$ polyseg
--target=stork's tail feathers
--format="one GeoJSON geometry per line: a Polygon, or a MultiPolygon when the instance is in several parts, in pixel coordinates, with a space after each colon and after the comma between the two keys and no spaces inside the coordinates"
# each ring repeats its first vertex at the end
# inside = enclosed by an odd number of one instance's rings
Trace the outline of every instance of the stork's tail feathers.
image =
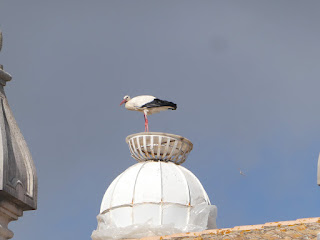
{"type": "Polygon", "coordinates": [[[160,101],[161,101],[161,106],[168,106],[169,108],[168,109],[172,110],[176,110],[177,108],[177,104],[175,104],[175,103],[163,100],[162,100],[156,99],[160,101]]]}
{"type": "Polygon", "coordinates": [[[177,108],[177,104],[176,104],[172,102],[168,102],[168,105],[172,107],[173,108],[168,108],[171,110],[176,110],[177,108]]]}
{"type": "Polygon", "coordinates": [[[177,104],[168,101],[162,100],[155,98],[153,101],[146,104],[141,107],[145,107],[147,108],[162,107],[168,107],[168,109],[172,110],[176,110],[177,108],[177,104]]]}

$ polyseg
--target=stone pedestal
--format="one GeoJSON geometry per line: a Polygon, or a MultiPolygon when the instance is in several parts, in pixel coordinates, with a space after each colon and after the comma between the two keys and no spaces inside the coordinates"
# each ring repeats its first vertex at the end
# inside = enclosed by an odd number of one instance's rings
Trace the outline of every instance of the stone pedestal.
{"type": "Polygon", "coordinates": [[[15,204],[12,203],[8,201],[1,201],[0,204],[0,240],[5,240],[9,239],[13,237],[13,233],[12,231],[8,229],[8,223],[12,221],[14,221],[18,219],[18,217],[22,216],[23,212],[21,208],[20,208],[15,204]]]}
{"type": "MultiPolygon", "coordinates": [[[[5,240],[13,238],[13,232],[8,229],[8,223],[17,219],[27,210],[35,210],[37,207],[37,177],[33,161],[30,152],[10,109],[4,90],[5,83],[11,80],[11,76],[3,70],[2,64],[0,67],[0,240],[5,240]]],[[[2,40],[0,31],[0,50],[2,40]]]]}

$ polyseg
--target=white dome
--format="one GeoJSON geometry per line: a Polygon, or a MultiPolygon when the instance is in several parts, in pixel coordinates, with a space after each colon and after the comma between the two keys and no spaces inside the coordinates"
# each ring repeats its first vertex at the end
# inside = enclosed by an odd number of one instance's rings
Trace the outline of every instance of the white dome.
{"type": "Polygon", "coordinates": [[[92,239],[97,240],[135,238],[140,238],[148,236],[153,236],[168,235],[180,232],[193,232],[216,228],[216,222],[217,210],[216,206],[210,204],[208,196],[200,182],[193,173],[179,165],[185,161],[193,146],[189,140],[180,136],[166,133],[148,132],[133,134],[126,138],[132,157],[140,162],[130,167],[117,177],[108,188],[102,200],[100,209],[100,213],[97,217],[98,223],[97,229],[92,234],[92,239]]]}
{"type": "Polygon", "coordinates": [[[210,201],[202,185],[195,175],[185,168],[170,162],[154,161],[147,161],[138,163],[130,167],[117,177],[111,184],[107,190],[103,198],[100,210],[100,214],[106,214],[119,227],[124,227],[135,224],[142,224],[151,220],[153,225],[162,225],[174,223],[176,227],[185,226],[188,222],[192,214],[190,210],[193,207],[201,204],[210,205],[210,201]]]}

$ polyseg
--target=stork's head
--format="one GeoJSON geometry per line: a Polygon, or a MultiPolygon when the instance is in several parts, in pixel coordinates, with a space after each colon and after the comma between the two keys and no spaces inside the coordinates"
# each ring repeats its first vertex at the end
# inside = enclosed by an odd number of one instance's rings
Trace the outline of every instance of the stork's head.
{"type": "Polygon", "coordinates": [[[121,105],[127,102],[131,99],[130,96],[126,95],[126,97],[125,95],[121,103],[119,104],[121,105]]]}

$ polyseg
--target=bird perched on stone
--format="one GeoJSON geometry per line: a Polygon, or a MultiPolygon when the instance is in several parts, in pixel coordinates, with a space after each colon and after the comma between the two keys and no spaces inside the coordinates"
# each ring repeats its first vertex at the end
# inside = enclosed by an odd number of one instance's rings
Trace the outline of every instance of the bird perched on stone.
{"type": "Polygon", "coordinates": [[[125,103],[125,108],[129,110],[142,112],[144,113],[145,125],[145,131],[149,132],[148,122],[147,115],[149,115],[160,112],[160,111],[169,110],[175,110],[177,109],[177,105],[175,103],[164,100],[161,100],[153,96],[148,95],[144,95],[133,97],[135,98],[130,98],[130,96],[126,95],[120,104],[121,105],[125,103]]]}

